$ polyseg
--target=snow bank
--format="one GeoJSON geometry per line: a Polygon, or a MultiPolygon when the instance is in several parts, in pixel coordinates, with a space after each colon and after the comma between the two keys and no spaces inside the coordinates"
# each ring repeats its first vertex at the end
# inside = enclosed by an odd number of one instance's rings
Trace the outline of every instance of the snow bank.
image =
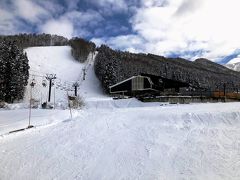
{"type": "Polygon", "coordinates": [[[94,109],[104,109],[121,108],[126,108],[143,107],[154,107],[159,106],[168,105],[168,103],[157,103],[159,102],[144,103],[136,99],[137,98],[123,99],[114,100],[111,98],[104,98],[106,99],[100,98],[102,99],[96,98],[98,99],[91,99],[86,101],[86,107],[89,109],[93,108],[94,109]]]}

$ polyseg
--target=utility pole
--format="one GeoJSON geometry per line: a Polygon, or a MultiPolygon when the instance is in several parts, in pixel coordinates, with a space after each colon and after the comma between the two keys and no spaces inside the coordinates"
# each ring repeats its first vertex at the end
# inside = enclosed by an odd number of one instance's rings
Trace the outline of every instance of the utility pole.
{"type": "Polygon", "coordinates": [[[224,94],[224,98],[226,95],[226,83],[224,83],[223,86],[224,94]]]}
{"type": "Polygon", "coordinates": [[[56,74],[46,74],[46,78],[49,82],[49,91],[48,102],[50,102],[51,98],[51,90],[52,84],[52,80],[56,79],[56,74]]]}
{"type": "Polygon", "coordinates": [[[31,113],[32,99],[32,90],[34,87],[36,83],[35,84],[35,79],[32,79],[32,82],[30,84],[31,88],[30,86],[30,100],[29,113],[29,118],[28,127],[26,128],[31,128],[34,126],[30,125],[31,123],[30,124],[31,118],[31,113]]]}
{"type": "Polygon", "coordinates": [[[67,91],[67,95],[69,108],[70,112],[70,116],[72,120],[72,112],[71,107],[70,98],[68,93],[68,89],[67,91]]]}
{"type": "Polygon", "coordinates": [[[73,86],[75,90],[75,96],[77,96],[77,88],[79,87],[79,83],[77,82],[76,81],[73,85],[73,86]]]}
{"type": "Polygon", "coordinates": [[[86,72],[86,68],[83,68],[83,80],[85,80],[86,72]]]}

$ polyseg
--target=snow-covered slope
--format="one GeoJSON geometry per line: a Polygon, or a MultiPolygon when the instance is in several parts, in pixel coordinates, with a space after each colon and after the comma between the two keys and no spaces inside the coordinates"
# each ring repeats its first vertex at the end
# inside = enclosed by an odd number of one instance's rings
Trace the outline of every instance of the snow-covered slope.
{"type": "Polygon", "coordinates": [[[235,58],[229,61],[225,66],[229,68],[230,69],[237,71],[240,71],[240,57],[236,57],[238,58],[235,58]]]}
{"type": "MultiPolygon", "coordinates": [[[[67,101],[67,92],[72,95],[74,89],[72,85],[74,82],[78,82],[80,85],[78,92],[86,99],[93,97],[103,97],[101,90],[100,84],[96,77],[94,73],[93,66],[93,61],[96,53],[90,54],[86,63],[80,63],[73,59],[71,55],[71,48],[68,46],[52,46],[48,47],[35,47],[29,48],[25,50],[28,56],[30,68],[30,74],[29,85],[34,78],[36,83],[36,84],[32,92],[33,98],[42,102],[46,102],[48,95],[49,83],[47,80],[47,86],[43,88],[42,82],[47,79],[45,78],[46,74],[56,74],[57,79],[55,80],[54,85],[52,89],[52,95],[51,102],[56,104],[58,106],[62,106],[66,105],[67,101]],[[83,81],[83,71],[84,67],[86,70],[86,80],[83,81]]],[[[29,102],[30,87],[28,84],[25,96],[25,102],[29,102]]]]}

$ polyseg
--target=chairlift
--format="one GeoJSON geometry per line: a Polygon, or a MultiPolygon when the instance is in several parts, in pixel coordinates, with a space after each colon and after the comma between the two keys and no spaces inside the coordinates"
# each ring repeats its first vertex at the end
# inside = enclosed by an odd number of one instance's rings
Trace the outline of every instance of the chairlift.
{"type": "Polygon", "coordinates": [[[42,81],[42,86],[45,87],[47,86],[47,82],[44,78],[42,81]]]}
{"type": "Polygon", "coordinates": [[[54,86],[55,84],[54,80],[52,80],[51,86],[54,86]]]}
{"type": "Polygon", "coordinates": [[[34,87],[36,83],[35,76],[33,76],[33,78],[30,84],[31,87],[34,87]]]}

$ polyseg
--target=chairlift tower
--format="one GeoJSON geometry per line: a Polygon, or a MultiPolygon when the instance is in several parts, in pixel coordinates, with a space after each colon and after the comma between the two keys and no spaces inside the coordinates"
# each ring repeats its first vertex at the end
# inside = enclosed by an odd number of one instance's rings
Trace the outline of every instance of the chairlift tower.
{"type": "Polygon", "coordinates": [[[51,98],[51,90],[52,84],[54,79],[56,79],[56,74],[46,74],[46,78],[49,82],[49,91],[48,102],[50,102],[51,98]]]}
{"type": "Polygon", "coordinates": [[[75,90],[75,96],[77,96],[77,88],[79,87],[79,83],[77,82],[76,81],[73,85],[73,86],[75,90]]]}
{"type": "Polygon", "coordinates": [[[31,108],[32,104],[32,90],[36,84],[35,78],[33,78],[30,84],[30,99],[29,103],[30,101],[29,110],[29,119],[27,128],[32,128],[33,126],[31,124],[31,110],[32,106],[31,108]]]}
{"type": "Polygon", "coordinates": [[[85,80],[86,74],[86,68],[81,69],[83,70],[83,80],[85,80]]]}

